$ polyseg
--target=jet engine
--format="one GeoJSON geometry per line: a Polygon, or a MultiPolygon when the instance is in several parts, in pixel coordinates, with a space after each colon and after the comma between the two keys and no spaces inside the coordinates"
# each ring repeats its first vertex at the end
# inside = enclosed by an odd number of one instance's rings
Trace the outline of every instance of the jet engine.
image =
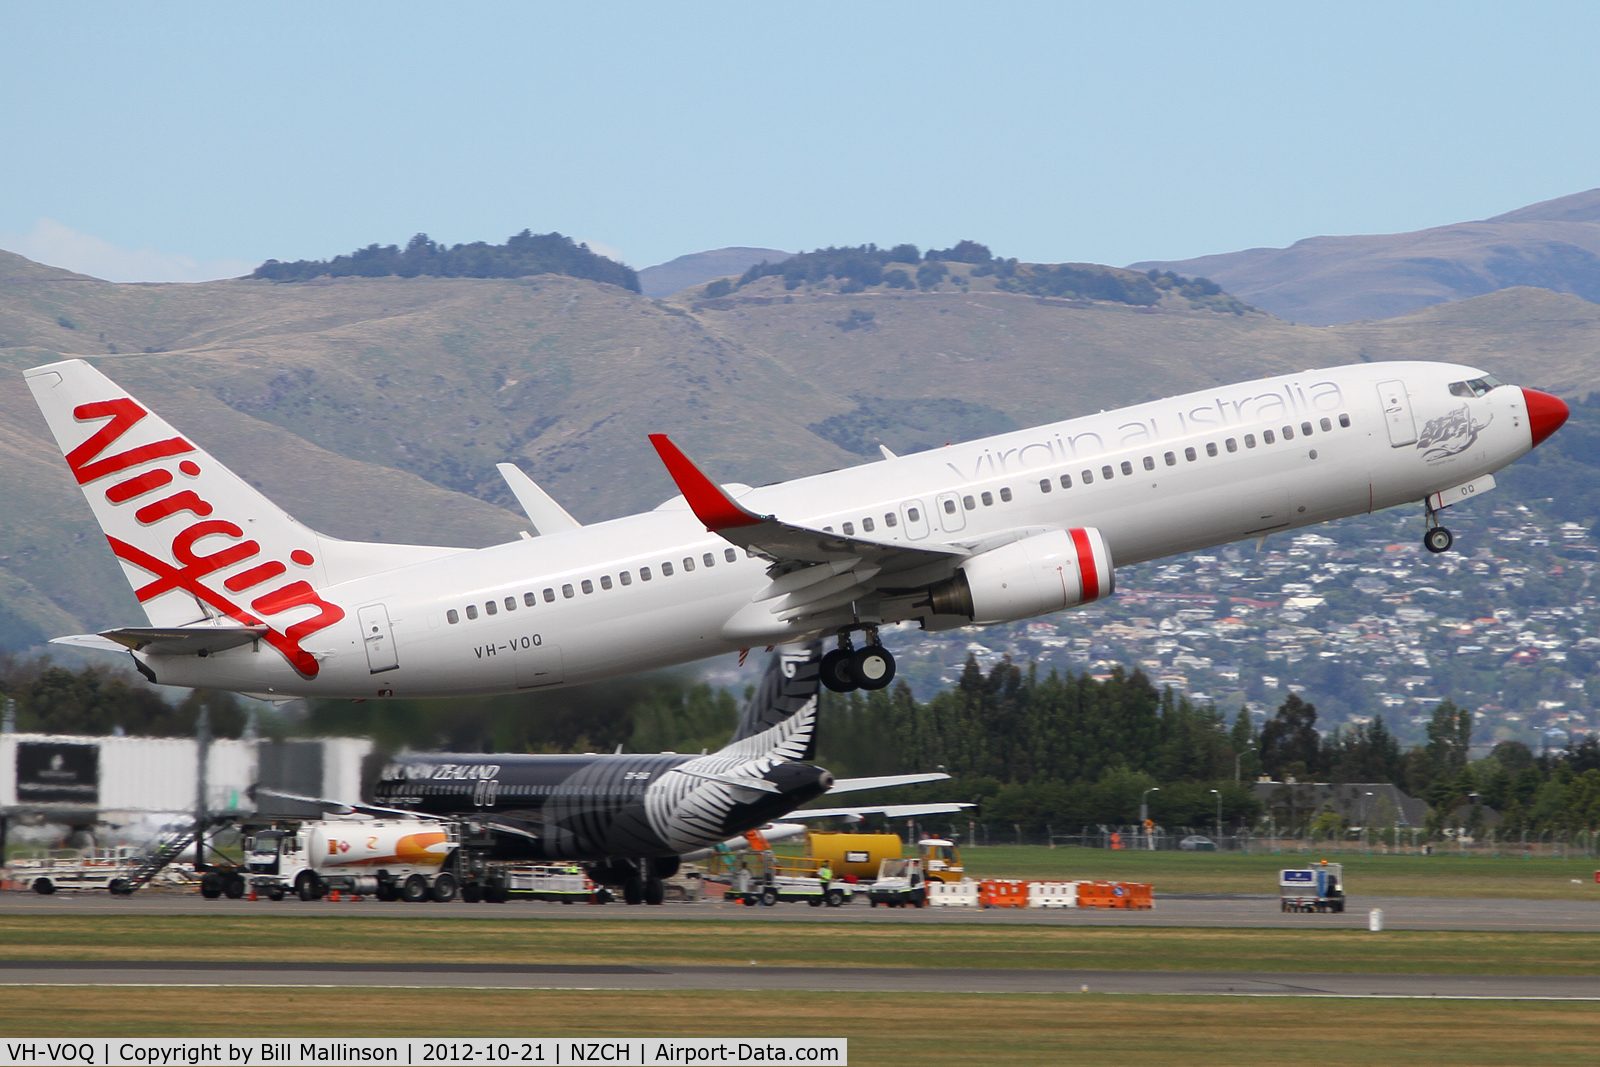
{"type": "Polygon", "coordinates": [[[965,560],[953,577],[929,587],[929,605],[936,614],[963,617],[982,624],[1017,621],[1092,602],[1114,592],[1114,572],[1108,545],[1099,530],[1091,528],[1050,530],[1014,541],[965,560]]]}

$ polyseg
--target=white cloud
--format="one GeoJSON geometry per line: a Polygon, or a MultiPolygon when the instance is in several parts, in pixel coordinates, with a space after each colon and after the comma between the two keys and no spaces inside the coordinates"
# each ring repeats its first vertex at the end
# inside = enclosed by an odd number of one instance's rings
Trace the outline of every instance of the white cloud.
{"type": "Polygon", "coordinates": [[[579,243],[587,245],[590,251],[620,263],[627,263],[625,255],[622,251],[614,247],[598,241],[580,239],[579,243]]]}
{"type": "Polygon", "coordinates": [[[147,246],[136,250],[124,249],[100,238],[78,231],[47,218],[40,218],[28,233],[0,233],[0,247],[39,262],[114,282],[194,282],[236,277],[250,272],[255,265],[238,260],[222,259],[202,263],[186,256],[163,253],[147,246]]]}

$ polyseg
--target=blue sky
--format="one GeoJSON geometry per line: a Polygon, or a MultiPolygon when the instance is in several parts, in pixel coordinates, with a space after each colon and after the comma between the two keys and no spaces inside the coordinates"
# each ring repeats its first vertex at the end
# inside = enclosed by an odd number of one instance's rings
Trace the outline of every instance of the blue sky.
{"type": "Polygon", "coordinates": [[[868,241],[943,246],[968,237],[1025,260],[1124,263],[1285,244],[1315,234],[1401,231],[1481,217],[1600,185],[1600,81],[1594,75],[1600,4],[879,3],[43,4],[0,1],[0,247],[123,281],[215,277],[273,258],[324,257],[375,241],[401,243],[420,229],[443,241],[498,240],[524,227],[579,236],[641,268],[692,251],[737,244],[792,249],[868,241]]]}

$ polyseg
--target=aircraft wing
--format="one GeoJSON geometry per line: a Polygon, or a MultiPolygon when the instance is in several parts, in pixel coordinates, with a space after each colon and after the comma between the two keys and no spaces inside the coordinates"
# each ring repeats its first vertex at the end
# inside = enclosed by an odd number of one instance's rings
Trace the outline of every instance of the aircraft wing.
{"type": "Polygon", "coordinates": [[[855,778],[837,779],[828,794],[860,791],[946,780],[950,779],[952,775],[942,772],[924,773],[855,778]]]}
{"type": "Polygon", "coordinates": [[[327,813],[337,815],[361,815],[375,817],[418,819],[424,817],[414,811],[357,804],[353,805],[334,800],[302,795],[259,786],[251,791],[252,798],[267,797],[320,807],[327,813]]]}
{"type": "Polygon", "coordinates": [[[955,813],[976,806],[971,803],[946,802],[942,803],[910,804],[878,806],[802,809],[793,811],[784,816],[787,821],[807,819],[858,817],[871,814],[880,814],[890,818],[909,818],[930,815],[955,813]]]}
{"type": "Polygon", "coordinates": [[[952,562],[968,555],[966,550],[939,545],[911,546],[899,543],[887,543],[809,528],[751,512],[734,501],[722,488],[708,478],[665,434],[651,434],[650,439],[684,497],[707,530],[777,565],[781,574],[819,564],[853,563],[880,571],[897,572],[932,563],[952,562]]]}

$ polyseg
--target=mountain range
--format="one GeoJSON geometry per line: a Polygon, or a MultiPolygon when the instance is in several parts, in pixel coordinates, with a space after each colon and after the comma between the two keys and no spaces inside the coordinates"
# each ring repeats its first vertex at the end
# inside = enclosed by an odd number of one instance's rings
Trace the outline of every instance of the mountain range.
{"type": "Polygon", "coordinates": [[[1210,278],[1232,294],[1282,318],[1311,325],[1330,325],[1354,321],[1386,319],[1428,306],[1519,286],[1533,286],[1600,301],[1600,188],[1524,207],[1487,219],[1398,234],[1310,237],[1285,248],[1257,248],[1178,261],[1147,261],[1130,265],[1137,270],[1157,269],[1210,278]]]}
{"type": "MultiPolygon", "coordinates": [[[[479,546],[513,538],[526,526],[493,466],[513,459],[583,522],[650,508],[675,493],[644,435],[665,430],[718,478],[759,483],[876,459],[878,442],[903,451],[1251,377],[1364,360],[1445,359],[1480,365],[1502,377],[1571,396],[1600,388],[1600,306],[1571,293],[1521,286],[1428,306],[1385,320],[1318,328],[1221,302],[1199,303],[1166,288],[1151,306],[1005,292],[998,277],[962,262],[912,288],[764,277],[712,298],[700,280],[660,300],[594,281],[551,275],[512,279],[327,278],[291,283],[244,280],[168,285],[107,283],[0,252],[0,608],[0,648],[31,649],[50,636],[143,620],[19,375],[24,368],[64,358],[87,357],[310,526],[341,537],[479,546]]],[[[739,260],[716,253],[683,266],[734,273],[739,260]]],[[[769,249],[738,249],[746,264],[785,255],[769,249]]],[[[1134,275],[1117,269],[1071,264],[1075,275],[1134,275]]]]}

